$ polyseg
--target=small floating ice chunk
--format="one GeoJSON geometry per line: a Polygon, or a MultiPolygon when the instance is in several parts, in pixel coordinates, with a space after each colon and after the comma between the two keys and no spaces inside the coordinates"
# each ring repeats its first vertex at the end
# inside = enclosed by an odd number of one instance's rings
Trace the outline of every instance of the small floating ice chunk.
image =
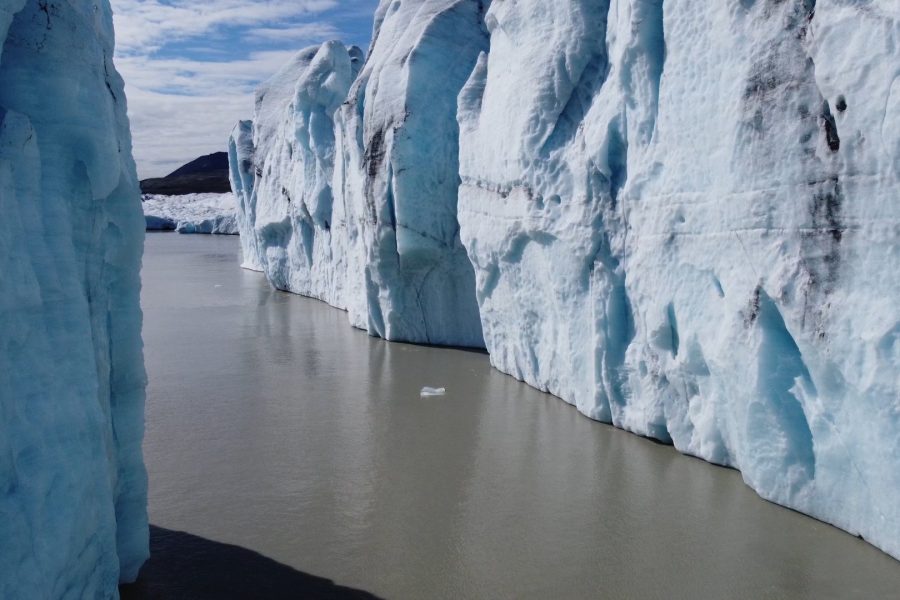
{"type": "Polygon", "coordinates": [[[423,397],[444,396],[446,393],[446,389],[442,387],[441,388],[423,387],[420,393],[420,396],[423,397]]]}

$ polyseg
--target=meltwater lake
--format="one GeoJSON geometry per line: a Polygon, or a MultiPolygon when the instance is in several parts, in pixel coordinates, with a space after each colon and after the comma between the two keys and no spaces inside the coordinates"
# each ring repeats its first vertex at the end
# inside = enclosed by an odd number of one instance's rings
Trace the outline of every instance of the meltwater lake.
{"type": "Polygon", "coordinates": [[[850,534],[764,501],[743,484],[739,473],[678,454],[676,450],[588,420],[563,402],[491,369],[486,353],[386,343],[349,327],[345,313],[319,302],[272,290],[261,274],[240,269],[238,238],[152,234],[147,237],[143,271],[144,340],[149,380],[145,452],[149,473],[153,555],[138,583],[122,589],[125,598],[555,598],[891,598],[900,593],[900,563],[850,534]],[[422,386],[447,387],[446,397],[419,398],[422,386]]]}

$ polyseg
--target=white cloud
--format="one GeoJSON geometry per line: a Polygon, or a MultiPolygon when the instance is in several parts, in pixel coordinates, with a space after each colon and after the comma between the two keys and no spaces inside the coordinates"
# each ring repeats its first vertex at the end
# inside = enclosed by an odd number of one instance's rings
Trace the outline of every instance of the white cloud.
{"type": "Polygon", "coordinates": [[[252,116],[253,89],[280,68],[296,51],[308,45],[342,37],[340,28],[330,20],[341,3],[333,0],[177,0],[166,2],[158,0],[110,0],[114,10],[117,42],[116,65],[125,80],[134,142],[134,151],[140,178],[162,176],[198,156],[226,149],[228,136],[236,121],[252,116]]]}
{"type": "Polygon", "coordinates": [[[335,39],[336,37],[340,37],[340,31],[333,25],[329,23],[306,23],[293,27],[261,27],[249,30],[246,36],[251,39],[270,41],[285,41],[292,42],[300,40],[320,39],[325,40],[335,39]]]}
{"type": "Polygon", "coordinates": [[[165,4],[157,0],[112,0],[119,50],[123,55],[134,52],[143,53],[157,49],[171,41],[194,37],[222,27],[247,27],[272,23],[313,15],[337,6],[337,0],[269,0],[257,1],[237,0],[177,0],[165,4]]]}

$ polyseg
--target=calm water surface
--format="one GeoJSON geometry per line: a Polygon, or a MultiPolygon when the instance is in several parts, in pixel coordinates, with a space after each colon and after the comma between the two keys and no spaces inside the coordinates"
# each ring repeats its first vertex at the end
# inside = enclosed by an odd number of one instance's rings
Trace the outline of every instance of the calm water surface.
{"type": "Polygon", "coordinates": [[[149,379],[145,452],[151,480],[150,515],[154,525],[250,549],[291,568],[388,598],[896,598],[900,592],[900,563],[837,529],[760,500],[734,471],[713,467],[665,447],[590,421],[562,402],[492,370],[486,354],[385,343],[348,327],[346,314],[318,302],[271,290],[260,274],[240,270],[237,238],[149,234],[143,272],[146,356],[149,379]],[[447,386],[448,396],[421,400],[418,392],[422,386],[447,386]]]}

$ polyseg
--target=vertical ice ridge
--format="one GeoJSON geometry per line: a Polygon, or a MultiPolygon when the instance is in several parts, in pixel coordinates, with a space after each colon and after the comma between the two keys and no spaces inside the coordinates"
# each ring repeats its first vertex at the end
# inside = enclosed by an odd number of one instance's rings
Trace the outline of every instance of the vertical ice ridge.
{"type": "MultiPolygon", "coordinates": [[[[609,74],[610,66],[608,48],[605,44],[593,44],[588,40],[584,40],[584,50],[580,48],[565,57],[564,68],[559,70],[566,75],[555,93],[559,101],[556,108],[561,108],[559,114],[548,119],[554,125],[541,145],[541,154],[546,155],[553,149],[565,146],[576,134],[595,97],[596,92],[605,82],[609,74]]],[[[605,40],[607,36],[607,19],[610,8],[610,1],[605,1],[597,8],[601,17],[589,26],[598,40],[605,40]]],[[[585,18],[579,14],[572,18],[585,18]]]]}
{"type": "Polygon", "coordinates": [[[259,90],[251,152],[258,171],[252,187],[243,184],[240,168],[240,131],[233,136],[232,180],[243,205],[242,230],[256,242],[244,243],[245,263],[259,266],[278,287],[324,300],[347,310],[352,324],[387,339],[467,346],[484,346],[475,296],[475,275],[460,240],[456,208],[459,183],[457,97],[480,53],[487,49],[487,36],[483,21],[485,3],[472,0],[413,0],[404,2],[382,2],[376,14],[375,37],[364,65],[359,66],[360,53],[338,51],[336,41],[304,52],[259,90]],[[299,134],[296,154],[279,140],[295,130],[299,134]],[[289,105],[287,89],[296,84],[294,103],[289,105]],[[321,93],[329,81],[334,95],[321,93]],[[318,191],[309,193],[314,182],[318,191]]]}
{"type": "Polygon", "coordinates": [[[773,461],[772,465],[766,465],[759,477],[772,478],[768,480],[755,480],[750,482],[763,490],[778,490],[773,496],[796,495],[815,478],[815,457],[812,432],[794,386],[804,386],[806,395],[813,396],[817,394],[809,372],[794,338],[790,333],[776,304],[764,290],[758,290],[758,314],[755,320],[761,336],[758,371],[760,396],[751,404],[747,422],[748,450],[756,461],[773,461]]]}
{"type": "MultiPolygon", "coordinates": [[[[255,179],[257,175],[255,163],[253,139],[253,122],[245,119],[236,125],[229,139],[229,171],[232,190],[238,203],[236,212],[240,231],[250,232],[255,221],[256,201],[255,179]]],[[[241,235],[243,267],[251,270],[263,271],[263,266],[256,235],[241,235]]]]}
{"type": "Polygon", "coordinates": [[[373,282],[386,289],[380,297],[390,297],[390,306],[384,307],[388,339],[423,340],[473,346],[482,345],[479,319],[474,301],[474,277],[457,236],[456,201],[458,181],[457,151],[457,95],[486,42],[480,15],[482,4],[465,0],[453,2],[406,3],[389,16],[382,28],[402,28],[405,10],[412,25],[390,41],[375,46],[358,84],[368,88],[364,121],[365,130],[377,129],[370,146],[379,142],[379,161],[369,163],[366,185],[369,202],[385,208],[390,218],[387,223],[375,223],[373,282]],[[441,89],[435,89],[434,69],[441,70],[441,89]],[[397,80],[396,91],[384,89],[385,82],[397,80]],[[377,232],[386,225],[390,231],[377,232]],[[444,275],[434,276],[436,268],[444,275]],[[387,243],[380,253],[376,248],[387,243]]]}
{"type": "Polygon", "coordinates": [[[234,130],[229,144],[232,187],[238,199],[238,224],[242,232],[244,266],[265,272],[276,287],[321,299],[341,308],[346,306],[346,264],[331,257],[341,255],[348,236],[348,216],[342,203],[335,199],[334,175],[336,161],[344,159],[339,147],[334,118],[349,90],[362,52],[333,41],[302,50],[257,92],[254,122],[242,122],[234,130]]]}
{"type": "Polygon", "coordinates": [[[654,132],[659,108],[659,91],[666,58],[666,48],[663,17],[664,5],[663,0],[633,1],[631,21],[632,38],[622,58],[621,83],[624,89],[626,106],[637,108],[636,99],[649,103],[647,114],[642,115],[636,136],[642,145],[648,144],[654,132]]]}

